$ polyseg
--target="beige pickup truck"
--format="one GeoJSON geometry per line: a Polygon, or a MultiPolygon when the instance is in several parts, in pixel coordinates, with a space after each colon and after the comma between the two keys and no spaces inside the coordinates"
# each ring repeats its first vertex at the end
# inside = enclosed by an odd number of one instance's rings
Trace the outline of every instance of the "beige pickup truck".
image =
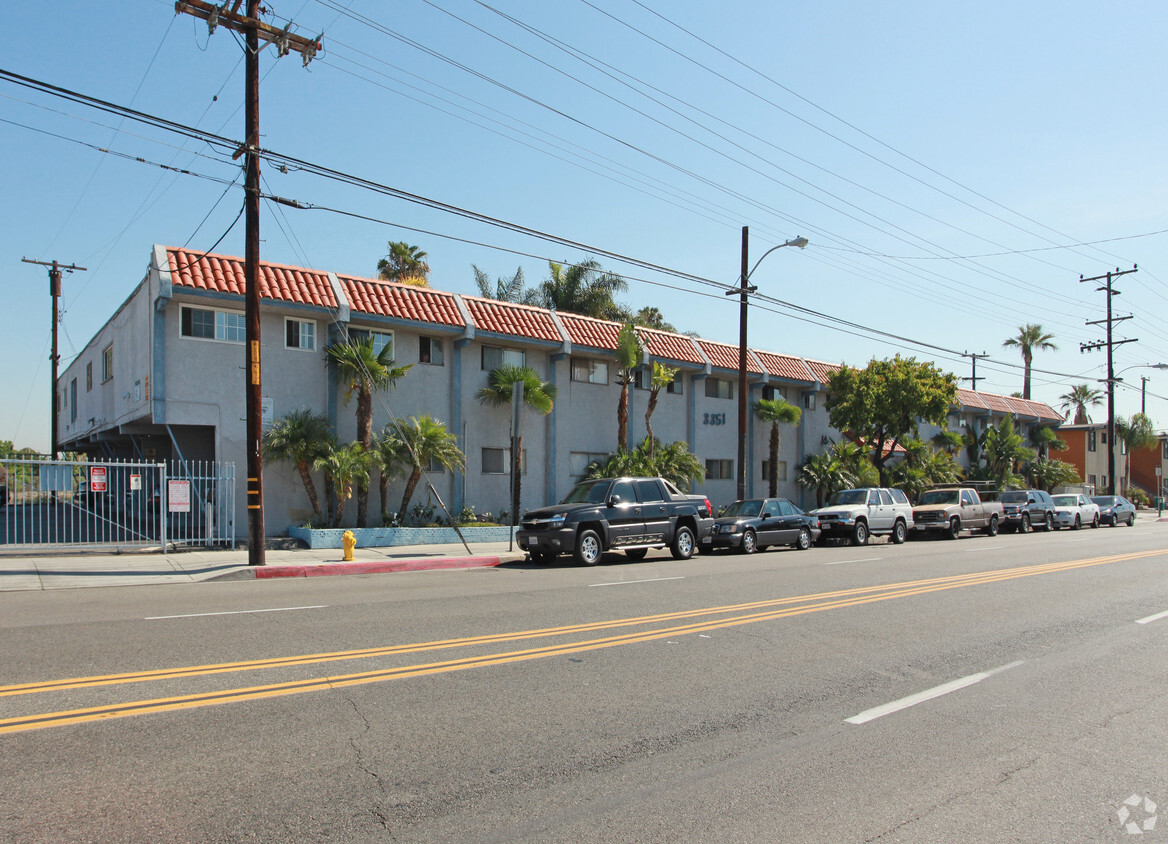
{"type": "Polygon", "coordinates": [[[912,536],[917,537],[932,533],[938,533],[955,540],[963,530],[980,531],[991,537],[997,535],[1003,516],[1003,505],[998,502],[983,502],[975,488],[955,486],[929,490],[923,493],[913,510],[913,529],[912,536]]]}

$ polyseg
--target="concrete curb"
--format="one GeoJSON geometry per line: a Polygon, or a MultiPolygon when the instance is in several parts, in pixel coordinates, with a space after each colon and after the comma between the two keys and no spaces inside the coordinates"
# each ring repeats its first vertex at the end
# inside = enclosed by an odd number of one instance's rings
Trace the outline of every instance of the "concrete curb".
{"type": "Polygon", "coordinates": [[[274,565],[249,569],[256,579],[385,573],[460,568],[493,567],[505,562],[500,556],[473,556],[467,557],[425,558],[371,562],[333,563],[310,565],[274,565]]]}

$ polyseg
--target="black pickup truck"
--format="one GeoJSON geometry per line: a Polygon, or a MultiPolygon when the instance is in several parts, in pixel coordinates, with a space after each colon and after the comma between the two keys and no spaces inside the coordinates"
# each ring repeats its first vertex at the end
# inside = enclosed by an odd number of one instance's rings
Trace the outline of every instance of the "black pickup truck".
{"type": "Polygon", "coordinates": [[[623,550],[630,559],[641,560],[651,548],[670,548],[674,559],[688,559],[711,530],[713,522],[710,501],[703,495],[689,496],[679,491],[673,483],[661,478],[625,478],[586,480],[576,485],[559,504],[530,511],[524,514],[516,536],[519,547],[527,551],[532,561],[546,563],[562,553],[571,553],[577,562],[584,565],[597,565],[606,550],[623,550]]]}

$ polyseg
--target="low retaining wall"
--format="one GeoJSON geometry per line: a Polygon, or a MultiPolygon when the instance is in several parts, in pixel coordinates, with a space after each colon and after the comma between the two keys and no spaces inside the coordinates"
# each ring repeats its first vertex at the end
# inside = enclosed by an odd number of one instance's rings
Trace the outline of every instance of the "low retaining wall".
{"type": "MultiPolygon", "coordinates": [[[[311,529],[298,526],[288,526],[288,536],[305,541],[311,549],[342,549],[342,536],[346,530],[351,530],[356,540],[356,547],[382,547],[445,544],[461,544],[455,529],[447,527],[422,527],[311,529]]],[[[512,528],[505,526],[489,527],[465,527],[460,529],[467,543],[508,541],[512,528]]]]}

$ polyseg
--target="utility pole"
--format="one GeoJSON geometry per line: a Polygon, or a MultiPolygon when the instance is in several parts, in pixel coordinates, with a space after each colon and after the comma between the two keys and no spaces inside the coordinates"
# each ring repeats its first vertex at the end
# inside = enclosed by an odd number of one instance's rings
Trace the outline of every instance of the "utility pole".
{"type": "Polygon", "coordinates": [[[1113,279],[1138,271],[1138,266],[1133,266],[1132,270],[1108,272],[1104,275],[1090,278],[1080,276],[1079,283],[1105,281],[1104,285],[1096,289],[1106,293],[1106,303],[1107,315],[1105,320],[1087,321],[1086,325],[1106,325],[1106,341],[1079,344],[1081,353],[1106,347],[1107,352],[1108,427],[1107,434],[1108,460],[1108,495],[1116,495],[1115,470],[1115,446],[1116,428],[1115,405],[1114,399],[1116,378],[1114,372],[1113,348],[1116,346],[1139,341],[1135,338],[1118,341],[1113,341],[1113,327],[1115,323],[1131,319],[1131,315],[1120,317],[1113,317],[1112,299],[1120,293],[1113,289],[1113,279]]]}
{"type": "Polygon", "coordinates": [[[60,357],[58,351],[59,325],[59,300],[61,293],[62,270],[70,272],[79,271],[86,271],[86,268],[73,265],[61,266],[57,260],[48,262],[35,259],[23,258],[22,262],[49,267],[50,293],[52,299],[51,348],[51,359],[50,446],[51,459],[58,459],[59,434],[57,400],[57,390],[58,372],[60,357]]]}
{"type": "Polygon", "coordinates": [[[963,381],[970,381],[972,390],[977,391],[977,381],[986,379],[976,376],[976,365],[979,358],[989,358],[988,354],[984,352],[980,354],[964,352],[961,356],[971,358],[972,366],[972,373],[971,377],[960,379],[963,381]]]}
{"type": "Polygon", "coordinates": [[[749,293],[754,292],[748,284],[749,273],[749,228],[743,225],[741,245],[740,306],[740,330],[737,411],[737,424],[738,430],[736,488],[737,501],[746,499],[746,488],[747,468],[745,464],[747,456],[748,407],[747,360],[748,300],[749,293]]]}
{"type": "Polygon", "coordinates": [[[1146,383],[1151,379],[1146,376],[1141,376],[1141,415],[1146,415],[1146,383]]]}
{"type": "Polygon", "coordinates": [[[259,0],[247,0],[247,15],[237,13],[243,0],[233,0],[230,10],[226,1],[221,7],[199,0],[178,0],[175,5],[176,14],[185,13],[207,21],[210,34],[219,25],[245,36],[245,141],[234,157],[245,156],[245,308],[246,340],[245,345],[247,488],[249,566],[265,565],[265,534],[262,473],[262,408],[259,264],[260,257],[259,214],[260,197],[259,144],[259,39],[276,45],[279,58],[293,50],[300,53],[306,67],[320,48],[320,38],[309,39],[290,33],[291,23],[282,30],[259,20],[259,0]]]}

